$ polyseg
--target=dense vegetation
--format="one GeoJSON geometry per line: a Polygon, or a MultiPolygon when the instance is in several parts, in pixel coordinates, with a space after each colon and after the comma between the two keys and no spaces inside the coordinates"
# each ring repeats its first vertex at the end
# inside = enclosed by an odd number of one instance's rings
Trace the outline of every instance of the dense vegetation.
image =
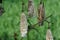
{"type": "MultiPolygon", "coordinates": [[[[18,33],[17,34],[17,36],[18,40],[20,40],[20,16],[22,8],[22,4],[21,6],[22,0],[3,0],[3,4],[5,11],[5,13],[1,16],[0,17],[0,38],[2,38],[2,40],[14,40],[14,36],[13,38],[14,35],[14,32],[18,33]]],[[[44,0],[45,11],[45,15],[46,17],[52,14],[53,16],[52,15],[50,19],[47,20],[50,21],[54,24],[51,24],[51,29],[53,36],[55,39],[53,40],[60,40],[60,0],[44,0]]],[[[37,34],[39,33],[35,33],[37,32],[33,30],[31,32],[30,30],[29,36],[30,34],[30,38],[29,39],[32,40],[45,40],[46,38],[45,39],[47,28],[48,26],[46,22],[44,22],[44,25],[40,27],[37,27],[36,25],[36,29],[41,33],[37,34]]],[[[35,10],[36,16],[37,14],[37,10],[40,0],[34,0],[34,4],[35,10]]],[[[30,20],[32,24],[38,23],[37,22],[37,15],[35,18],[31,18],[30,20]]],[[[26,16],[27,16],[27,6],[28,0],[24,0],[25,6],[25,10],[24,8],[26,16]]],[[[26,40],[27,38],[27,37],[23,39],[26,40]]]]}

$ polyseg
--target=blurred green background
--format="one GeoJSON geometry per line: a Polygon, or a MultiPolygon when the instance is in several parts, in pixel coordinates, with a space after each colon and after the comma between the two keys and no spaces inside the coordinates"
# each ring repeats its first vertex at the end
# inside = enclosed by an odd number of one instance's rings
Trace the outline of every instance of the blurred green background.
{"type": "MultiPolygon", "coordinates": [[[[3,4],[5,11],[3,15],[1,16],[0,17],[0,38],[3,40],[14,40],[14,39],[13,35],[14,37],[14,32],[18,33],[17,34],[17,36],[18,40],[22,39],[20,37],[20,23],[19,25],[20,19],[20,15],[22,12],[21,13],[22,7],[22,0],[3,0],[3,4]]],[[[47,20],[50,21],[54,24],[51,24],[51,29],[54,39],[55,40],[60,40],[60,0],[43,0],[45,8],[45,12],[46,14],[45,15],[46,17],[52,14],[54,15],[52,16],[50,16],[52,17],[47,20]]],[[[36,25],[36,29],[41,33],[38,34],[35,30],[31,30],[29,33],[29,39],[32,40],[46,40],[46,33],[48,26],[46,22],[44,22],[44,25],[40,27],[37,27],[36,25]]],[[[37,9],[39,5],[40,0],[33,0],[34,1],[34,5],[36,16],[37,14],[37,9]]],[[[28,0],[24,0],[25,5],[25,9],[24,10],[26,11],[24,11],[27,17],[27,9],[28,5],[27,7],[28,3],[28,0]]],[[[30,20],[32,24],[38,23],[37,22],[37,15],[35,18],[31,18],[30,20]]],[[[27,37],[23,39],[23,40],[27,40],[27,37]]]]}

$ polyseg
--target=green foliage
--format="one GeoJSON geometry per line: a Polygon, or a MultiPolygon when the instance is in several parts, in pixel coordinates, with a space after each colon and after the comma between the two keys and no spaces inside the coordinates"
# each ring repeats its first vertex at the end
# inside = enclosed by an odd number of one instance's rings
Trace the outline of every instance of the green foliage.
{"type": "MultiPolygon", "coordinates": [[[[22,39],[20,37],[20,23],[19,25],[20,21],[20,16],[22,8],[22,4],[21,6],[22,0],[3,0],[3,4],[5,11],[5,13],[1,16],[0,17],[0,38],[3,40],[4,40],[5,36],[7,39],[5,40],[14,40],[14,36],[13,38],[14,34],[15,31],[18,35],[17,36],[18,40],[22,39]],[[6,32],[6,33],[5,34],[5,32],[6,32]]],[[[44,0],[45,11],[46,15],[45,13],[46,17],[50,15],[51,14],[53,14],[53,16],[51,16],[50,20],[48,18],[48,21],[51,21],[53,24],[51,24],[51,29],[53,36],[55,39],[56,40],[60,40],[60,0],[44,0]]],[[[45,39],[47,28],[48,27],[46,22],[43,24],[45,25],[40,27],[36,26],[36,29],[41,33],[39,34],[35,32],[37,31],[32,30],[29,32],[29,36],[30,38],[29,39],[32,40],[45,40],[46,38],[45,39]],[[37,38],[37,36],[38,36],[38,37],[37,38]]],[[[35,9],[37,15],[37,10],[40,0],[34,0],[34,3],[35,7],[34,5],[35,9]]],[[[32,24],[38,23],[37,22],[37,18],[38,17],[29,19],[32,24]]],[[[25,9],[25,13],[27,16],[27,6],[28,0],[24,0],[25,6],[26,6],[25,9]]],[[[25,40],[28,38],[24,38],[24,40],[25,40]]]]}

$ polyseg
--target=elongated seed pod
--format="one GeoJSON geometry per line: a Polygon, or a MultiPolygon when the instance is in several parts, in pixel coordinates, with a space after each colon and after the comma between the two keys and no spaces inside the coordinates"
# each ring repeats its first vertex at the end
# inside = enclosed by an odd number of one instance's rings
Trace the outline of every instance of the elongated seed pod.
{"type": "Polygon", "coordinates": [[[38,22],[40,22],[39,26],[40,25],[43,25],[43,21],[41,20],[44,20],[45,15],[44,4],[41,0],[39,7],[38,8],[38,22]]]}
{"type": "Polygon", "coordinates": [[[53,37],[50,29],[48,29],[46,35],[46,40],[53,40],[53,37]]]}
{"type": "Polygon", "coordinates": [[[34,7],[33,0],[28,0],[28,17],[33,17],[34,15],[34,7]]]}
{"type": "Polygon", "coordinates": [[[27,33],[28,27],[28,25],[26,17],[24,13],[21,14],[20,23],[20,27],[21,37],[25,37],[27,33]]]}

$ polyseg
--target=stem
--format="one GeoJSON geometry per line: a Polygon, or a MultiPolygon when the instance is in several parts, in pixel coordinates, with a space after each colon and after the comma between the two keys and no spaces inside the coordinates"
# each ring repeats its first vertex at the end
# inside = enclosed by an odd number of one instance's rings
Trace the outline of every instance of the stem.
{"type": "MultiPolygon", "coordinates": [[[[48,19],[48,18],[52,16],[52,13],[51,15],[47,17],[43,20],[41,21],[43,22],[44,21],[48,19]]],[[[31,26],[35,26],[40,23],[42,22],[40,22],[37,23],[31,26]]]]}

